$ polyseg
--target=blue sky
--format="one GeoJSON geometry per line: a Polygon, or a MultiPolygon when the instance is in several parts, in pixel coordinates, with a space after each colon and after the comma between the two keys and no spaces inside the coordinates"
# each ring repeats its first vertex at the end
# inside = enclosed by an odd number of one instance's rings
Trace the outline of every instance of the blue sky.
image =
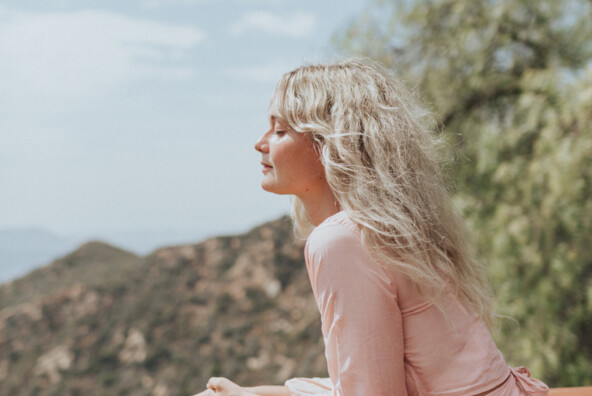
{"type": "Polygon", "coordinates": [[[0,228],[40,227],[66,236],[116,238],[130,233],[154,232],[187,241],[197,240],[206,235],[240,232],[288,211],[288,199],[260,191],[259,155],[253,150],[253,142],[267,127],[266,113],[269,99],[279,75],[303,63],[327,60],[334,56],[330,42],[332,34],[345,28],[366,6],[366,0],[165,0],[105,1],[74,0],[0,1],[0,228]]]}

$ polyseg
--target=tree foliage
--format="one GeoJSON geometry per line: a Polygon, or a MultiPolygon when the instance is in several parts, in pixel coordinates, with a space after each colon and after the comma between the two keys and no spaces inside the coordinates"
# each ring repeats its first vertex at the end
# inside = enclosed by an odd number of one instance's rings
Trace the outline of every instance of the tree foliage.
{"type": "Polygon", "coordinates": [[[519,328],[506,319],[493,335],[510,364],[529,366],[534,374],[553,386],[592,385],[592,176],[592,23],[592,2],[581,0],[444,0],[378,1],[347,30],[336,37],[337,44],[347,52],[372,57],[395,69],[398,75],[418,91],[419,95],[431,109],[454,156],[450,171],[456,200],[468,222],[491,278],[500,312],[517,320],[519,328]]]}

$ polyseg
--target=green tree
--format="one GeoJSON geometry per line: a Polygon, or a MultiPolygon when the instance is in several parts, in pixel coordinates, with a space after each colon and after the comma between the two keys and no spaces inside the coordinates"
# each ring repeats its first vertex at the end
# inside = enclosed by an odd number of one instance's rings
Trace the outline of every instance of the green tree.
{"type": "Polygon", "coordinates": [[[500,312],[517,320],[519,328],[506,319],[493,334],[510,364],[530,366],[534,374],[553,386],[592,385],[592,206],[592,23],[592,2],[556,0],[444,0],[386,1],[378,1],[347,30],[336,37],[337,44],[348,53],[370,56],[393,68],[430,107],[456,160],[452,162],[450,173],[454,187],[454,197],[474,234],[483,260],[489,271],[500,312]]]}

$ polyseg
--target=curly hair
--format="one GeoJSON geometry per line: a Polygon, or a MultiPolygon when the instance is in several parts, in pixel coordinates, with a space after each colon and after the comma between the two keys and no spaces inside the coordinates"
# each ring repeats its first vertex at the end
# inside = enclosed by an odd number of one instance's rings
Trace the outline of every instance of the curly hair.
{"type": "MultiPolygon", "coordinates": [[[[493,317],[490,291],[484,269],[476,259],[474,250],[468,240],[465,225],[451,203],[442,172],[438,147],[440,142],[434,131],[429,115],[416,101],[414,97],[392,73],[374,61],[362,58],[317,65],[307,65],[285,74],[278,83],[272,99],[280,115],[294,131],[312,134],[324,166],[327,181],[341,207],[360,228],[362,241],[371,254],[384,266],[396,269],[411,278],[422,291],[430,290],[428,298],[440,307],[439,298],[446,288],[451,286],[454,293],[473,307],[485,323],[490,324],[493,317]]],[[[302,236],[308,236],[313,227],[300,200],[293,196],[292,215],[296,229],[302,236]]]]}

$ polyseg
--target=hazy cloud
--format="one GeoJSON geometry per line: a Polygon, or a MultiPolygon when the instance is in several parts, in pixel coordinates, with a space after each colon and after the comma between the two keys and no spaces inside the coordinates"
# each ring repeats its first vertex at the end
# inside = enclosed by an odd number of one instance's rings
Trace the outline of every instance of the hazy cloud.
{"type": "Polygon", "coordinates": [[[191,6],[208,2],[211,0],[144,0],[144,5],[148,7],[164,7],[181,5],[182,6],[191,6]]]}
{"type": "Polygon", "coordinates": [[[305,37],[311,35],[316,23],[316,17],[311,13],[298,12],[293,14],[288,17],[284,16],[280,16],[266,11],[246,12],[242,18],[230,27],[230,33],[233,35],[239,35],[252,30],[257,30],[276,35],[281,35],[298,38],[305,37]]]}
{"type": "Polygon", "coordinates": [[[238,79],[245,79],[251,81],[265,83],[276,83],[283,74],[299,66],[299,63],[277,62],[273,62],[260,65],[251,66],[239,68],[227,69],[227,74],[238,79]]]}
{"type": "Polygon", "coordinates": [[[1,95],[45,95],[74,96],[90,92],[100,93],[120,83],[137,79],[155,78],[160,79],[185,79],[192,76],[193,70],[182,62],[189,50],[204,39],[204,34],[194,27],[173,25],[141,19],[136,19],[105,11],[90,11],[43,13],[33,14],[4,8],[0,8],[0,77],[1,95]]]}
{"type": "Polygon", "coordinates": [[[154,8],[159,7],[182,6],[191,6],[199,4],[210,3],[216,2],[219,3],[231,3],[247,5],[264,5],[275,6],[287,4],[287,0],[143,0],[145,6],[154,8]]]}

